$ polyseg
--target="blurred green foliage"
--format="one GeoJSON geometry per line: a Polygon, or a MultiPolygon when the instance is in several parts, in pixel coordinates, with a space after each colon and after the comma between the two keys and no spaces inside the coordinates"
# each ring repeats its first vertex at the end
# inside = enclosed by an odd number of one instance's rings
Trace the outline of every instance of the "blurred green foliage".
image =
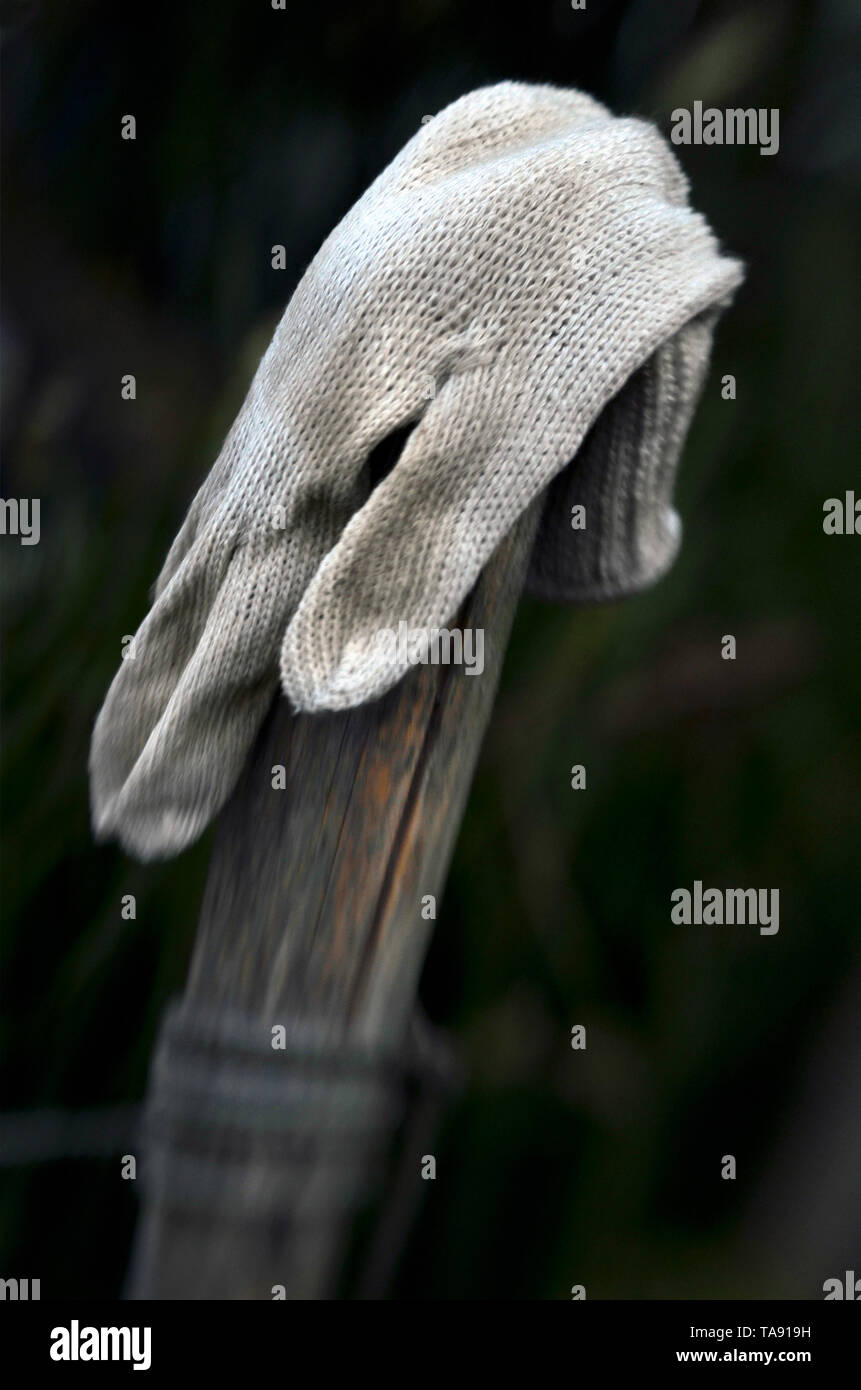
{"type": "MultiPolygon", "coordinates": [[[[781,152],[772,160],[747,147],[681,150],[698,206],[748,267],[748,280],[721,329],[712,374],[689,442],[677,492],[687,538],[676,570],[655,590],[607,609],[575,611],[523,602],[422,985],[428,1012],[454,1030],[472,1078],[436,1145],[440,1173],[411,1235],[392,1295],[406,1298],[565,1297],[574,1282],[596,1297],[818,1296],[826,1253],[803,1229],[803,1183],[763,1242],[752,1244],[751,1219],[802,1105],[802,1082],[845,987],[860,971],[857,903],[861,901],[859,540],[822,534],[822,502],[857,485],[858,94],[848,79],[859,52],[858,12],[846,4],[641,1],[503,8],[420,0],[325,8],[151,3],[143,15],[97,0],[7,8],[4,109],[4,496],[42,497],[42,543],[30,549],[3,542],[3,1052],[9,1074],[3,1107],[88,1107],[140,1098],[160,1010],[183,981],[207,861],[208,841],[174,863],[144,868],[90,841],[85,765],[91,721],[186,505],[209,465],[289,292],[322,238],[427,113],[480,83],[511,77],[575,85],[668,127],[671,109],[693,102],[781,108],[781,152]],[[672,927],[668,894],[698,877],[708,884],[780,888],[781,933],[672,927]],[[282,242],[291,261],[286,275],[270,270],[269,248],[282,242]],[[137,373],[136,405],[120,401],[119,375],[137,373]],[[719,1181],[722,1153],[738,1156],[739,1180],[719,1181]],[[137,143],[119,141],[120,117],[137,115],[137,143]],[[738,637],[738,661],[719,660],[723,633],[738,637]],[[570,790],[571,764],[587,765],[587,791],[570,790]],[[588,1050],[571,1052],[570,1029],[587,1024],[588,1050]],[[137,920],[120,920],[120,897],[136,894],[137,920]],[[723,373],[737,376],[738,400],[720,399],[723,373]]],[[[117,1295],[136,1211],[112,1164],[80,1161],[2,1171],[0,1267],[41,1276],[45,1294],[117,1295]]],[[[835,1113],[814,1147],[810,1192],[827,1183],[832,1146],[861,1148],[858,1118],[835,1113]]],[[[840,1220],[861,1242],[861,1190],[840,1220]]]]}

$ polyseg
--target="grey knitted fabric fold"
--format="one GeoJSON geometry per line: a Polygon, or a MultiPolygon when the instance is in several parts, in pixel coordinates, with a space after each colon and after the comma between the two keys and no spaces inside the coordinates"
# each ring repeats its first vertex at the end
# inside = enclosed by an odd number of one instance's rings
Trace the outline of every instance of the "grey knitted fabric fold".
{"type": "Polygon", "coordinates": [[[426,630],[449,624],[491,553],[533,498],[548,489],[528,585],[544,597],[578,601],[612,597],[652,582],[673,562],[681,531],[670,501],[676,464],[706,370],[714,323],[742,277],[739,263],[722,255],[704,219],[689,208],[687,183],[665,139],[646,121],[616,117],[583,93],[506,82],[463,97],[422,127],[329,236],[296,289],[210,475],[196,497],[158,578],[153,605],[106,697],[94,730],[90,764],[94,828],[145,859],[176,853],[196,838],[228,796],[279,681],[296,710],[343,709],[380,696],[406,673],[402,651],[384,638],[402,622],[426,630]],[[371,491],[366,460],[376,444],[408,424],[414,426],[394,469],[371,491]],[[586,530],[571,530],[571,506],[586,506],[586,530]]]}

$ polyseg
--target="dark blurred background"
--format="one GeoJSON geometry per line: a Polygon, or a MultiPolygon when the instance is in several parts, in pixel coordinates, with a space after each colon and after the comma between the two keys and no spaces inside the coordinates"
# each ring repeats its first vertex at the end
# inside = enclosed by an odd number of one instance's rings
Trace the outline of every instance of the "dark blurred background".
{"type": "MultiPolygon", "coordinates": [[[[680,149],[696,202],[749,275],[723,326],[678,485],[686,541],[675,571],[653,591],[615,606],[579,611],[523,602],[421,989],[430,1017],[452,1030],[471,1078],[434,1145],[439,1167],[395,1274],[393,1298],[566,1298],[577,1282],[594,1298],[822,1296],[822,1279],[861,1266],[861,973],[859,539],[822,533],[823,501],[860,485],[857,378],[861,9],[849,0],[595,0],[512,6],[414,0],[327,6],[154,0],[142,7],[97,0],[3,4],[3,497],[42,498],[40,545],[3,538],[3,1110],[109,1108],[139,1101],[158,1017],[185,977],[210,841],[172,863],[145,868],[90,840],[85,770],[91,722],[186,506],[208,469],[292,288],[326,234],[427,115],[473,87],[507,77],[575,86],[668,128],[677,105],[779,107],[780,154],[721,146],[680,149]],[[780,888],[781,932],[671,926],[669,893],[699,877],[706,885],[780,888]],[[587,765],[587,791],[570,790],[571,764],[587,765]],[[737,636],[738,661],[720,660],[722,634],[737,636]],[[137,142],[120,140],[121,116],[137,116],[137,142]],[[738,1180],[720,1180],[722,1154],[737,1156],[738,1180]],[[120,376],[137,375],[137,401],[121,400],[120,376]],[[573,1024],[587,1024],[587,1051],[570,1050],[573,1024]],[[287,246],[287,272],[270,269],[272,244],[287,246]],[[120,897],[136,894],[137,920],[121,920],[120,897]],[[721,400],[720,377],[737,376],[737,400],[721,400]]],[[[134,1184],[119,1182],[116,1157],[56,1160],[47,1141],[0,1168],[0,1274],[41,1277],[43,1295],[119,1295],[135,1216],[134,1184]]]]}

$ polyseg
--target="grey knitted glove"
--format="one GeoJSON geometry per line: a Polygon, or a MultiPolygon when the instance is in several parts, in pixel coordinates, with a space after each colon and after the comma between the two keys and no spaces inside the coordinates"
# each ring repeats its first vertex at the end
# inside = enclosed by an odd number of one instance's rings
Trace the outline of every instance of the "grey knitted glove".
{"type": "Polygon", "coordinates": [[[672,563],[681,530],[669,503],[676,461],[705,372],[714,318],[740,280],[740,266],[721,255],[705,221],[688,207],[686,180],[661,134],[641,120],[616,118],[580,92],[506,83],[466,95],[421,128],[327,239],[295,291],[212,471],[198,494],[157,581],[154,603],[108,693],[92,734],[91,781],[94,828],[145,859],[177,853],[197,837],[228,796],[279,681],[298,710],[344,709],[382,695],[406,673],[401,654],[378,635],[402,622],[426,630],[449,623],[495,547],[534,497],[551,483],[529,580],[534,592],[576,600],[613,596],[652,581],[672,563]],[[377,442],[411,421],[415,426],[393,471],[371,491],[366,460],[377,442]],[[586,530],[570,529],[574,502],[586,504],[586,530]]]}

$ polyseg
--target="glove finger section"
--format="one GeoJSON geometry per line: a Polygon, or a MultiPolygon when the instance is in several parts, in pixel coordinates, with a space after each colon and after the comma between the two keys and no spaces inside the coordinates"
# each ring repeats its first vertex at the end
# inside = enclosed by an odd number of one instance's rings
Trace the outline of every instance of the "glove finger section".
{"type": "Polygon", "coordinates": [[[230,429],[212,469],[194,496],[185,519],[169,550],[155,584],[153,594],[156,599],[162,594],[189,554],[196,541],[205,534],[205,529],[222,502],[236,468],[256,443],[256,419],[253,409],[255,387],[253,383],[242,409],[230,429]]]}
{"type": "Polygon", "coordinates": [[[93,825],[98,837],[108,836],[105,818],[152,733],[162,717],[201,638],[208,621],[214,599],[231,562],[231,549],[208,538],[197,544],[142,623],[127,650],[95,722],[90,749],[90,782],[93,825]]]}
{"type": "Polygon", "coordinates": [[[344,709],[380,696],[406,674],[426,633],[433,649],[434,637],[457,610],[492,551],[514,523],[525,504],[520,488],[511,485],[522,462],[507,423],[520,409],[519,388],[489,365],[451,376],[411,434],[399,462],[348,525],[313,577],[286,632],[281,657],[282,688],[299,710],[344,709]],[[404,629],[414,636],[405,646],[404,629]]]}
{"type": "Polygon", "coordinates": [[[196,840],[231,792],[277,686],[278,645],[289,606],[281,548],[277,562],[271,552],[264,557],[245,546],[235,556],[194,651],[161,714],[116,794],[102,808],[101,833],[118,839],[129,852],[145,860],[173,856],[196,840]]]}

